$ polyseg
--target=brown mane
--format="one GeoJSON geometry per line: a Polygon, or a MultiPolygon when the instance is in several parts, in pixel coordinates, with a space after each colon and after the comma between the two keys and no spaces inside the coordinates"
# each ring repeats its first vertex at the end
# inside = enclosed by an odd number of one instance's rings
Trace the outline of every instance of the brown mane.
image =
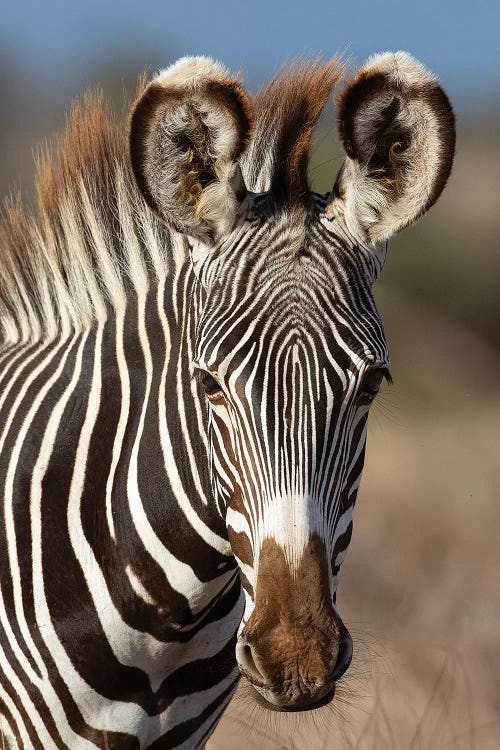
{"type": "Polygon", "coordinates": [[[101,93],[88,93],[72,107],[63,132],[50,147],[44,147],[36,161],[35,206],[24,205],[19,195],[5,199],[0,223],[0,316],[4,342],[14,338],[27,339],[41,329],[57,333],[65,316],[72,326],[88,323],[96,316],[96,305],[105,307],[116,302],[115,297],[125,282],[130,261],[128,244],[134,240],[142,245],[142,222],[149,222],[154,231],[165,232],[147,209],[133,182],[129,166],[126,123],[117,121],[101,93]],[[124,237],[131,229],[133,237],[124,237]]]}
{"type": "MultiPolygon", "coordinates": [[[[126,286],[142,284],[152,266],[158,268],[158,248],[162,249],[162,262],[168,263],[170,233],[146,206],[132,178],[129,162],[126,121],[117,121],[101,93],[89,93],[71,109],[63,133],[38,157],[35,182],[36,207],[24,206],[19,196],[5,200],[0,221],[0,345],[13,341],[36,339],[41,332],[54,337],[63,328],[77,328],[91,323],[102,309],[122,303],[126,286]],[[157,238],[155,251],[151,249],[151,238],[157,238]]],[[[283,68],[254,98],[255,126],[253,137],[242,163],[247,188],[258,192],[271,189],[276,202],[301,203],[308,193],[307,168],[313,128],[343,72],[337,57],[324,63],[317,60],[299,60],[283,68]]],[[[146,85],[142,76],[137,87],[140,93],[146,85]]]]}
{"type": "Polygon", "coordinates": [[[345,68],[337,56],[324,63],[319,59],[299,59],[284,67],[258,92],[254,100],[255,131],[252,141],[244,158],[244,171],[247,187],[258,192],[270,190],[278,202],[292,203],[301,202],[309,195],[309,189],[307,172],[313,131],[322,111],[330,98],[345,68]]]}

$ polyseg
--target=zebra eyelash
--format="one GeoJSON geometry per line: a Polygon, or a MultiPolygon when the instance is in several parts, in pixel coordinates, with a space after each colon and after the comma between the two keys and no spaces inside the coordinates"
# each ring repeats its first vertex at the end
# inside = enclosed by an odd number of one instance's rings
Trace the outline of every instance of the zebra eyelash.
{"type": "Polygon", "coordinates": [[[386,366],[381,366],[371,365],[365,372],[359,386],[358,395],[362,400],[367,398],[371,401],[379,394],[383,379],[390,385],[394,382],[393,381],[389,368],[386,366]]]}
{"type": "Polygon", "coordinates": [[[366,370],[363,376],[363,379],[372,373],[377,372],[382,373],[383,377],[387,384],[393,385],[394,381],[390,370],[388,365],[383,365],[371,364],[366,370]]]}
{"type": "Polygon", "coordinates": [[[197,366],[193,366],[192,371],[190,377],[191,381],[200,382],[203,374],[204,372],[206,372],[197,366]]]}
{"type": "Polygon", "coordinates": [[[388,367],[384,367],[383,370],[384,379],[388,385],[392,385],[394,384],[394,380],[392,375],[388,367]]]}
{"type": "Polygon", "coordinates": [[[211,372],[197,367],[193,372],[192,379],[200,382],[205,392],[206,397],[213,402],[218,401],[224,398],[223,390],[218,380],[211,372]]]}
{"type": "Polygon", "coordinates": [[[190,379],[196,381],[202,382],[204,377],[208,375],[218,382],[218,379],[214,372],[205,369],[197,365],[193,365],[191,374],[190,379]]]}

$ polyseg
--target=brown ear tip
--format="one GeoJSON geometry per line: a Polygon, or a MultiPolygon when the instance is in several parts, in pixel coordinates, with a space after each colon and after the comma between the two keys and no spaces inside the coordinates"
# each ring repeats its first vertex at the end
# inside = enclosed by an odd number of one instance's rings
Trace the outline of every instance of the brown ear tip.
{"type": "Polygon", "coordinates": [[[148,192],[142,168],[144,152],[143,143],[144,131],[144,122],[145,118],[144,111],[146,107],[147,88],[139,100],[135,103],[131,111],[129,119],[129,154],[132,171],[140,189],[144,193],[148,192]]]}
{"type": "Polygon", "coordinates": [[[379,53],[370,57],[353,78],[361,77],[365,75],[382,74],[391,86],[398,89],[402,92],[409,91],[430,84],[437,83],[436,77],[418,60],[408,52],[400,50],[401,51],[379,53]]]}

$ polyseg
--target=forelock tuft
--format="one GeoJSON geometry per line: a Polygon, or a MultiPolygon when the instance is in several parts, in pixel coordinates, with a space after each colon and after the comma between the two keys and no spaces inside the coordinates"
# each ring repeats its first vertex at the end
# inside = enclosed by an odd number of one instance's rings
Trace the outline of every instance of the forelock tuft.
{"type": "Polygon", "coordinates": [[[267,85],[258,92],[254,101],[254,136],[242,161],[242,168],[247,188],[256,192],[270,191],[277,203],[294,204],[306,202],[309,194],[308,167],[312,135],[316,123],[342,75],[344,66],[338,57],[334,57],[323,63],[320,58],[296,60],[280,70],[267,85]]]}

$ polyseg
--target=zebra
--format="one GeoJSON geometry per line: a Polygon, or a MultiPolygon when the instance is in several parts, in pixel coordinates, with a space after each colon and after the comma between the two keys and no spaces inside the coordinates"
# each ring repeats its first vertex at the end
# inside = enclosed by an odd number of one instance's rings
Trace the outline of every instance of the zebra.
{"type": "Polygon", "coordinates": [[[372,290],[386,257],[388,238],[423,215],[440,196],[452,168],[455,139],[453,107],[435,77],[406,52],[376,54],[348,78],[340,58],[295,61],[277,74],[254,98],[222,65],[206,57],[184,57],[140,87],[127,127],[115,120],[101,94],[90,94],[74,108],[53,153],[40,156],[36,181],[37,207],[27,209],[16,197],[7,202],[0,232],[0,487],[0,736],[9,750],[203,748],[232,697],[242,674],[259,702],[276,711],[312,710],[334,699],[335,686],[352,659],[352,640],[336,605],[339,571],[352,535],[352,515],[363,468],[368,411],[384,380],[391,380],[389,354],[372,290]],[[345,160],[329,194],[313,194],[306,176],[313,129],[332,94],[339,89],[336,111],[345,160]]]}

